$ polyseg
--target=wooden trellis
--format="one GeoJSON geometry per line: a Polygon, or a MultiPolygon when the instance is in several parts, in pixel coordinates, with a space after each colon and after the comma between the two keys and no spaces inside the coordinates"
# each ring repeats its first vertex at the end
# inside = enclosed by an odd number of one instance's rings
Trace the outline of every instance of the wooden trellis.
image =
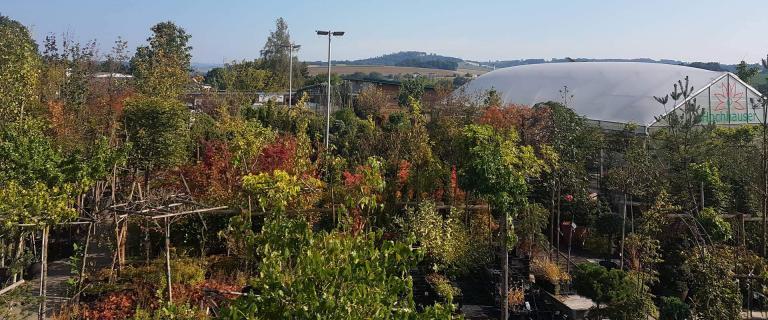
{"type": "Polygon", "coordinates": [[[138,217],[144,219],[149,223],[153,224],[164,231],[165,260],[167,287],[167,293],[169,302],[173,302],[173,296],[170,261],[170,225],[191,214],[197,215],[203,223],[203,230],[208,229],[201,214],[235,214],[240,212],[235,210],[228,210],[227,206],[210,207],[194,201],[190,195],[180,194],[174,194],[157,201],[148,201],[144,199],[111,206],[107,209],[112,211],[116,226],[116,233],[118,248],[113,256],[113,270],[116,263],[120,269],[123,263],[120,257],[123,245],[120,240],[125,234],[125,226],[121,229],[118,225],[122,222],[126,225],[128,217],[138,217]]]}

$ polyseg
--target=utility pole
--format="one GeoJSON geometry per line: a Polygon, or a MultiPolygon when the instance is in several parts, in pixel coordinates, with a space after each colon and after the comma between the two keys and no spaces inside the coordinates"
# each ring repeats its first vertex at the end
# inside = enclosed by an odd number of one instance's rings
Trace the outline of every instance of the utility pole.
{"type": "Polygon", "coordinates": [[[289,92],[289,98],[287,104],[288,106],[292,105],[292,64],[293,58],[292,54],[294,50],[298,50],[301,46],[301,45],[290,44],[288,45],[284,45],[280,46],[283,48],[287,48],[289,51],[289,89],[288,94],[289,92]]]}
{"type": "Polygon", "coordinates": [[[326,128],[325,143],[326,151],[329,147],[329,142],[331,102],[331,42],[332,36],[342,36],[346,33],[342,31],[321,31],[319,30],[315,32],[317,35],[326,36],[328,37],[328,47],[327,51],[328,67],[327,95],[326,122],[326,128]]]}

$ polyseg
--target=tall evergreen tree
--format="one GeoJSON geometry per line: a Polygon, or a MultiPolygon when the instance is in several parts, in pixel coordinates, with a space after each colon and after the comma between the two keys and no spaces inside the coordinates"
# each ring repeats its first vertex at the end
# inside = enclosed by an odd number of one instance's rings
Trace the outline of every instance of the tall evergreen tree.
{"type": "MultiPolygon", "coordinates": [[[[261,53],[263,68],[273,73],[269,82],[269,89],[281,91],[288,89],[288,83],[289,79],[288,75],[290,66],[290,53],[289,48],[293,43],[291,42],[290,35],[286,21],[281,17],[276,20],[275,30],[271,32],[267,40],[261,53]]],[[[300,86],[307,75],[307,68],[305,64],[300,62],[297,57],[293,54],[293,76],[294,88],[300,86]]]]}

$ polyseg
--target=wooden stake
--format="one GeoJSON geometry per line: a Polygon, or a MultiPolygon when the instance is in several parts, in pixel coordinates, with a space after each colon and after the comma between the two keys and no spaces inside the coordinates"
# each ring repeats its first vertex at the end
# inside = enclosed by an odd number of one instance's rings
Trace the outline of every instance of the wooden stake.
{"type": "Polygon", "coordinates": [[[91,223],[88,225],[88,229],[84,247],[82,259],[81,264],[81,268],[78,281],[76,301],[79,301],[80,292],[82,290],[85,277],[86,268],[87,264],[87,258],[90,240],[92,235],[94,232],[95,223],[91,223]]]}
{"type": "Polygon", "coordinates": [[[46,303],[47,301],[47,278],[48,266],[47,264],[48,246],[49,226],[45,226],[42,231],[41,266],[40,286],[39,293],[41,300],[39,307],[38,314],[38,320],[45,320],[45,315],[47,307],[46,303]]]}
{"type": "Polygon", "coordinates": [[[166,274],[168,297],[168,302],[171,303],[173,302],[172,293],[172,280],[171,276],[170,255],[170,223],[168,217],[164,217],[165,227],[165,244],[166,266],[166,274]]]}

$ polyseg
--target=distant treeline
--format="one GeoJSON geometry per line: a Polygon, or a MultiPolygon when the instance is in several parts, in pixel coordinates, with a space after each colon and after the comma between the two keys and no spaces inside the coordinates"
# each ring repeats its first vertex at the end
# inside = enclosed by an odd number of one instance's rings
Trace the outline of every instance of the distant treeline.
{"type": "Polygon", "coordinates": [[[424,60],[412,59],[408,59],[399,62],[395,64],[396,66],[411,67],[430,68],[434,69],[453,70],[457,70],[458,66],[458,63],[454,61],[440,60],[424,60]]]}

